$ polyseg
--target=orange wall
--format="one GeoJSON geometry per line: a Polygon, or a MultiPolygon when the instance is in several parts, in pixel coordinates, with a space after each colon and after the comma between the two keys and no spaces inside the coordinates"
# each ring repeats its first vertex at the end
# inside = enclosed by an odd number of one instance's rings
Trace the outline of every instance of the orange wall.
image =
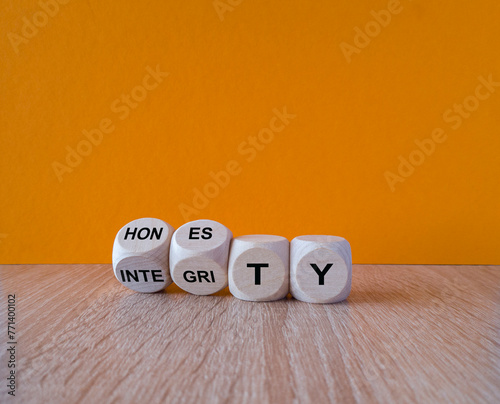
{"type": "Polygon", "coordinates": [[[408,0],[363,2],[231,0],[124,2],[73,0],[55,7],[53,0],[3,2],[0,18],[0,151],[0,263],[37,263],[110,262],[113,239],[119,228],[132,219],[147,216],[159,217],[177,227],[189,219],[206,218],[218,220],[232,229],[234,234],[267,233],[292,237],[302,234],[329,234],[345,236],[351,243],[355,263],[500,264],[500,192],[500,4],[494,0],[473,2],[408,0]],[[221,172],[219,186],[213,186],[211,173],[221,172]]]}

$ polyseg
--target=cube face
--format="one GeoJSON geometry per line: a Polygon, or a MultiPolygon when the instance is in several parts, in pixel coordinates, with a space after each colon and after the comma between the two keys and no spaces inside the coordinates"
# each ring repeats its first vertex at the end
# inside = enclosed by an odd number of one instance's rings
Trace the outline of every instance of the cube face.
{"type": "Polygon", "coordinates": [[[115,267],[115,275],[120,282],[125,286],[137,292],[150,293],[156,292],[164,289],[172,282],[169,274],[165,267],[156,261],[140,256],[131,256],[123,259],[118,262],[115,267]]]}
{"type": "Polygon", "coordinates": [[[255,301],[269,301],[281,299],[287,296],[289,289],[289,243],[287,239],[279,236],[255,235],[251,236],[242,236],[234,239],[231,248],[229,263],[229,289],[234,296],[242,300],[255,301]]]}
{"type": "Polygon", "coordinates": [[[195,256],[182,259],[176,263],[172,270],[171,275],[175,284],[184,290],[192,294],[199,295],[209,295],[217,292],[223,289],[227,286],[227,271],[226,267],[220,265],[212,259],[201,256],[197,257],[195,256]]]}
{"type": "Polygon", "coordinates": [[[194,255],[205,254],[209,254],[219,248],[224,248],[227,243],[228,239],[231,240],[232,234],[229,229],[220,223],[212,220],[201,219],[187,223],[177,229],[174,234],[173,238],[173,243],[177,246],[185,250],[188,255],[191,251],[194,255]]]}
{"type": "Polygon", "coordinates": [[[171,238],[174,232],[174,228],[160,219],[150,218],[143,218],[132,221],[120,229],[115,238],[112,257],[114,273],[117,279],[125,286],[135,291],[147,293],[152,293],[162,290],[172,283],[169,270],[169,251],[171,238]]]}
{"type": "Polygon", "coordinates": [[[352,263],[349,243],[343,238],[331,236],[300,236],[291,241],[291,273],[290,278],[292,295],[299,300],[311,303],[334,303],[346,299],[350,292],[352,275],[352,263]]]}
{"type": "Polygon", "coordinates": [[[229,250],[232,234],[230,230],[218,222],[210,220],[199,220],[183,224],[173,235],[170,251],[170,274],[175,283],[182,289],[190,293],[198,295],[207,295],[218,292],[226,287],[228,282],[227,269],[229,250]]]}
{"type": "Polygon", "coordinates": [[[151,252],[160,247],[164,246],[165,241],[170,241],[173,233],[173,229],[170,225],[159,219],[151,218],[140,218],[129,223],[120,229],[115,240],[123,250],[138,254],[151,252]]]}

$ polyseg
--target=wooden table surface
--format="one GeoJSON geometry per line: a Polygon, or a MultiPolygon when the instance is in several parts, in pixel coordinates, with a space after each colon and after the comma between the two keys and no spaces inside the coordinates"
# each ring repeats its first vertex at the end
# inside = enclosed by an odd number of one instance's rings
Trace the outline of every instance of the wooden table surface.
{"type": "Polygon", "coordinates": [[[290,299],[267,303],[251,303],[236,299],[226,290],[213,296],[190,296],[172,284],[165,293],[139,294],[126,289],[114,277],[110,264],[94,265],[36,265],[0,266],[0,281],[2,297],[1,353],[6,356],[7,294],[16,294],[17,382],[16,398],[6,394],[7,357],[0,358],[0,402],[75,403],[137,402],[148,403],[206,402],[269,403],[309,402],[410,403],[500,403],[500,266],[420,266],[356,265],[353,270],[353,289],[347,302],[330,305],[313,305],[290,299]]]}

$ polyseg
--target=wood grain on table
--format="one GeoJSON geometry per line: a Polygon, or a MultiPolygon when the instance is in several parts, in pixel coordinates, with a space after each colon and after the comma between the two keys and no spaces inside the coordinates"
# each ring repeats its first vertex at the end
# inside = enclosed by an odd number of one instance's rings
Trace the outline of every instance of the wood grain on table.
{"type": "Polygon", "coordinates": [[[126,289],[114,277],[111,265],[18,265],[0,266],[0,286],[2,293],[0,402],[76,403],[137,402],[149,403],[206,402],[268,403],[311,402],[408,403],[413,402],[500,403],[500,266],[419,266],[355,265],[353,269],[353,288],[347,302],[327,305],[308,304],[290,298],[275,302],[255,303],[238,300],[225,290],[213,296],[191,296],[173,285],[164,292],[143,295],[126,289]],[[6,350],[7,294],[16,294],[17,384],[16,398],[9,397],[6,392],[6,350]]]}

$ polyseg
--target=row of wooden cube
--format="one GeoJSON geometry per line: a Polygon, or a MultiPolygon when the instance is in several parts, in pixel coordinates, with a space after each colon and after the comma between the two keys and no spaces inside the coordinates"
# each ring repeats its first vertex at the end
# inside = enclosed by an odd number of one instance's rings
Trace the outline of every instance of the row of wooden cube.
{"type": "Polygon", "coordinates": [[[176,230],[166,222],[153,218],[143,218],[132,221],[119,230],[114,241],[113,252],[113,267],[115,276],[122,284],[135,291],[148,293],[160,291],[174,282],[185,291],[198,295],[209,295],[217,292],[229,285],[230,292],[239,299],[251,301],[270,301],[284,298],[290,292],[294,298],[311,303],[332,303],[344,300],[351,291],[352,265],[350,244],[343,238],[334,236],[312,235],[295,237],[290,243],[286,238],[272,235],[250,235],[233,238],[232,232],[225,226],[213,220],[198,220],[187,223],[176,230]]]}

